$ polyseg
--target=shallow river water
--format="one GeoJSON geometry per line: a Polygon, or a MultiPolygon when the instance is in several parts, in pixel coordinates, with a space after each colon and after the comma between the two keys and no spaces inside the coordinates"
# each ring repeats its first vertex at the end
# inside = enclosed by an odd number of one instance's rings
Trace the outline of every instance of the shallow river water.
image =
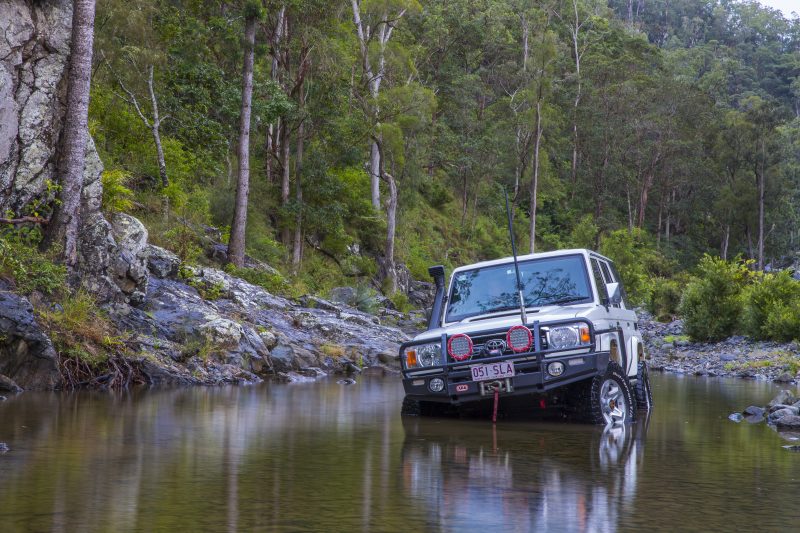
{"type": "Polygon", "coordinates": [[[59,394],[27,393],[0,402],[0,438],[11,450],[0,456],[0,529],[4,531],[488,531],[595,531],[640,530],[797,531],[800,526],[800,456],[781,447],[790,443],[763,424],[732,423],[726,415],[750,404],[765,404],[779,389],[768,383],[654,375],[655,410],[649,418],[624,429],[611,430],[575,424],[501,420],[495,428],[486,420],[403,419],[398,415],[403,388],[393,379],[362,380],[352,387],[333,383],[140,391],[114,396],[98,393],[59,394]]]}

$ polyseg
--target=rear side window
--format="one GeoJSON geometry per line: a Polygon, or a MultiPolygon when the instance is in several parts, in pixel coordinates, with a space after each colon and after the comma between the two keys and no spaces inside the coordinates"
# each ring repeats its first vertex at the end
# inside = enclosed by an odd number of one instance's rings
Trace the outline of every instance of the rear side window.
{"type": "Polygon", "coordinates": [[[601,300],[601,302],[608,298],[606,287],[606,283],[604,279],[602,274],[601,269],[599,262],[595,259],[591,259],[593,277],[601,300]]]}

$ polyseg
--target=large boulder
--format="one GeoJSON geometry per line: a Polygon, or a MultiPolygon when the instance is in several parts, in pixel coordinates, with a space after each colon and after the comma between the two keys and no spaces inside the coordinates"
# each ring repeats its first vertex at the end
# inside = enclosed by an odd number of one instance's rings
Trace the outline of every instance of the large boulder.
{"type": "Polygon", "coordinates": [[[149,271],[155,276],[159,278],[168,278],[177,276],[181,262],[178,256],[167,250],[154,245],[147,245],[145,252],[149,271]]]}
{"type": "Polygon", "coordinates": [[[23,297],[7,291],[0,291],[0,374],[8,378],[10,383],[26,389],[50,389],[59,387],[62,381],[58,365],[57,355],[50,340],[37,323],[32,305],[23,297]]]}
{"type": "Polygon", "coordinates": [[[148,272],[147,273],[148,252],[147,248],[148,232],[144,225],[136,218],[123,213],[118,213],[112,219],[112,235],[116,241],[118,247],[111,268],[116,285],[126,294],[130,297],[131,303],[137,304],[143,301],[147,290],[148,272]]]}

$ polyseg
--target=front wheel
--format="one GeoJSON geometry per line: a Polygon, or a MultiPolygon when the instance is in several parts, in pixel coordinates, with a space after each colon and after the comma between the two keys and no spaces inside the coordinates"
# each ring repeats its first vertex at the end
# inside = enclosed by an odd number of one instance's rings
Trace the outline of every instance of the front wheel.
{"type": "Polygon", "coordinates": [[[635,399],[628,380],[620,366],[615,361],[610,361],[605,373],[588,380],[576,384],[573,394],[573,412],[579,419],[590,423],[603,425],[622,424],[632,422],[635,417],[635,399]]]}

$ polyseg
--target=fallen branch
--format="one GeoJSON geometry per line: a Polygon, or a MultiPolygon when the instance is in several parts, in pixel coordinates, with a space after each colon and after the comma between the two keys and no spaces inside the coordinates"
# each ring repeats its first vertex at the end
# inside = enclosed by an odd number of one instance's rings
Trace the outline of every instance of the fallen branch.
{"type": "Polygon", "coordinates": [[[30,223],[46,225],[49,223],[49,219],[43,217],[29,216],[25,216],[18,218],[0,218],[0,223],[17,225],[18,224],[30,223]]]}

